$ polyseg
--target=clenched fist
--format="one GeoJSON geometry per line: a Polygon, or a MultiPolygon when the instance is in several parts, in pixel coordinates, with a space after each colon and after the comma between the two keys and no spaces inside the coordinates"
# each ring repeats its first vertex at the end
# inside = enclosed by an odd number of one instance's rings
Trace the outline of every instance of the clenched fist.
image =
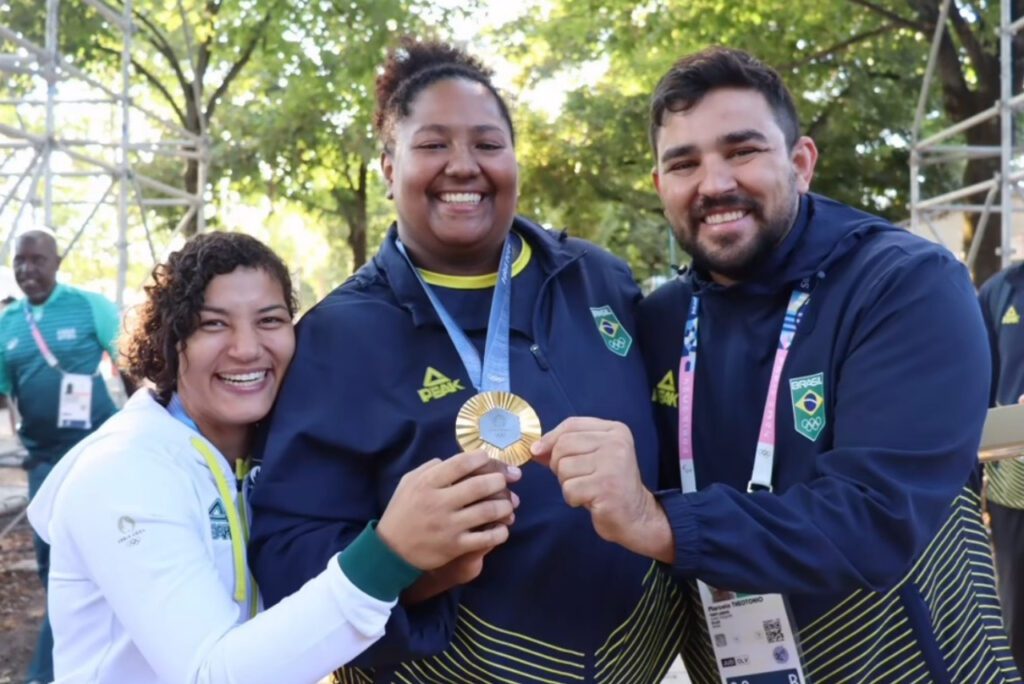
{"type": "Polygon", "coordinates": [[[643,483],[638,469],[632,434],[624,424],[596,418],[573,417],[566,420],[533,444],[531,451],[535,460],[548,466],[560,482],[564,499],[570,506],[586,508],[590,512],[595,531],[603,538],[643,555],[671,563],[674,556],[672,532],[663,509],[643,483]]]}

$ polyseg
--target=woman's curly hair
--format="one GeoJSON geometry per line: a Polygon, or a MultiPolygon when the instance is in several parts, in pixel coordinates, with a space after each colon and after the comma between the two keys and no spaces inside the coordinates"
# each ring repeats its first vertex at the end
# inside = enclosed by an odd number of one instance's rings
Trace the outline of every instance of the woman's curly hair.
{"type": "Polygon", "coordinates": [[[462,79],[479,83],[488,89],[495,98],[501,114],[509,128],[511,139],[515,143],[515,132],[508,106],[491,81],[492,71],[476,58],[457,47],[438,41],[423,41],[406,35],[400,40],[399,45],[391,50],[376,81],[375,92],[377,106],[373,124],[386,152],[390,151],[395,123],[409,115],[414,100],[421,91],[439,81],[451,79],[462,79]]]}
{"type": "Polygon", "coordinates": [[[124,366],[129,375],[137,380],[148,379],[155,385],[158,398],[165,404],[176,389],[180,355],[188,339],[198,328],[207,287],[214,277],[230,273],[239,268],[262,269],[280,284],[290,316],[294,316],[297,306],[290,276],[284,263],[271,249],[253,237],[242,233],[210,232],[193,237],[179,250],[171,254],[165,263],[157,265],[152,272],[152,283],[144,288],[147,298],[138,311],[138,318],[124,349],[124,366]]]}

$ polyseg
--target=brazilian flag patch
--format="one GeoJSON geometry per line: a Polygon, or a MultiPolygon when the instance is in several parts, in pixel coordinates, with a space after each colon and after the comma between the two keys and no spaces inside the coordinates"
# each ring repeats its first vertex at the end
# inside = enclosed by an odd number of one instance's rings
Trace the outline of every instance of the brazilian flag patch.
{"type": "Polygon", "coordinates": [[[813,442],[819,437],[826,424],[825,389],[823,372],[794,378],[789,380],[792,401],[793,405],[795,431],[813,442]]]}
{"type": "Polygon", "coordinates": [[[624,357],[628,354],[632,344],[632,337],[620,322],[612,309],[606,305],[601,307],[590,308],[598,330],[607,348],[615,354],[624,357]]]}

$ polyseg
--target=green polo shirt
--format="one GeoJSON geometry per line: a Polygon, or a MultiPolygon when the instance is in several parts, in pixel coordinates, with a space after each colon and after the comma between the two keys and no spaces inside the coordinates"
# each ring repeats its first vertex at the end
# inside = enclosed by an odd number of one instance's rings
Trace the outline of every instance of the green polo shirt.
{"type": "Polygon", "coordinates": [[[8,306],[0,316],[0,392],[15,397],[22,420],[19,435],[32,460],[56,462],[68,449],[96,428],[116,410],[101,376],[94,375],[91,424],[90,430],[57,427],[60,384],[62,372],[95,375],[104,350],[116,359],[116,342],[120,326],[119,314],[115,305],[101,295],[59,283],[43,305],[31,307],[41,333],[59,363],[59,369],[50,368],[32,336],[26,317],[27,300],[19,299],[8,306]]]}

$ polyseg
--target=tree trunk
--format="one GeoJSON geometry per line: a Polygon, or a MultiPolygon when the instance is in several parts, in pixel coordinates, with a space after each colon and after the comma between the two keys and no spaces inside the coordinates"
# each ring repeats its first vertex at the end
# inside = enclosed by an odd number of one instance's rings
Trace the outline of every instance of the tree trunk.
{"type": "Polygon", "coordinates": [[[368,165],[365,159],[361,159],[359,163],[357,184],[342,208],[349,229],[346,241],[351,251],[353,260],[353,272],[363,265],[367,260],[368,215],[367,206],[367,193],[368,165]]]}
{"type": "MultiPolygon", "coordinates": [[[[186,119],[184,128],[198,137],[202,134],[202,127],[200,123],[201,101],[197,100],[197,93],[193,83],[188,83],[183,92],[186,119]]],[[[199,160],[189,157],[185,162],[185,167],[183,179],[185,192],[194,197],[198,197],[205,190],[199,187],[199,160]]],[[[199,217],[198,212],[204,211],[201,197],[197,209],[186,224],[181,228],[186,239],[197,234],[199,225],[199,217]]],[[[186,152],[196,152],[193,148],[185,147],[186,152]]],[[[202,89],[200,85],[200,96],[202,89]]]]}
{"type": "MultiPolygon", "coordinates": [[[[200,191],[198,186],[199,182],[199,161],[195,159],[190,158],[186,160],[186,165],[184,175],[184,184],[185,192],[196,197],[200,191]]],[[[186,238],[194,236],[198,231],[199,219],[198,212],[203,210],[203,204],[200,200],[198,209],[192,215],[189,221],[183,226],[182,231],[186,238]]]]}

